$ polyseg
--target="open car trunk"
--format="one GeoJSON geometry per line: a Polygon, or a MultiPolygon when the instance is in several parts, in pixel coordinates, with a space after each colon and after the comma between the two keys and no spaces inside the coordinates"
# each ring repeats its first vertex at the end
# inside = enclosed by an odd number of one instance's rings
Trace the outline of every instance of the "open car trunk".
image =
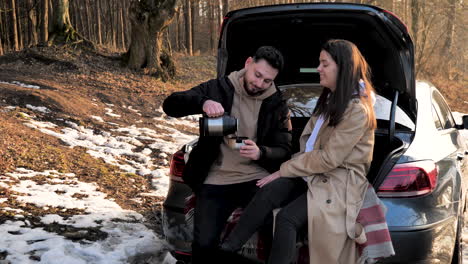
{"type": "MultiPolygon", "coordinates": [[[[218,76],[223,76],[232,71],[242,68],[247,57],[252,55],[259,46],[268,45],[276,47],[283,53],[285,60],[285,68],[274,81],[277,85],[286,89],[291,86],[300,85],[313,87],[319,83],[319,76],[317,71],[319,54],[322,46],[327,40],[336,38],[349,40],[357,45],[369,64],[372,71],[372,81],[378,95],[387,99],[390,103],[387,115],[378,120],[379,127],[376,133],[374,160],[368,178],[375,186],[379,184],[377,175],[385,175],[392,167],[414,133],[414,127],[399,126],[395,121],[395,114],[398,109],[411,122],[415,122],[416,110],[413,45],[406,28],[395,16],[377,7],[351,4],[329,3],[311,3],[307,4],[277,5],[251,8],[232,11],[226,15],[221,32],[218,50],[218,76]],[[404,136],[400,137],[399,128],[403,128],[404,136]]],[[[309,116],[293,113],[293,138],[296,150],[298,139],[309,116]]]]}
{"type": "Polygon", "coordinates": [[[375,7],[349,4],[293,4],[252,8],[233,11],[227,14],[223,25],[218,48],[218,76],[223,76],[244,66],[245,59],[253,54],[258,47],[264,45],[271,45],[279,49],[285,57],[285,68],[278,76],[275,81],[277,85],[304,83],[319,83],[319,76],[316,70],[321,47],[328,39],[339,38],[349,40],[357,45],[372,69],[372,80],[378,93],[392,101],[394,94],[397,90],[400,94],[398,105],[414,120],[416,112],[414,72],[414,56],[413,45],[404,25],[392,15],[375,7]]]}

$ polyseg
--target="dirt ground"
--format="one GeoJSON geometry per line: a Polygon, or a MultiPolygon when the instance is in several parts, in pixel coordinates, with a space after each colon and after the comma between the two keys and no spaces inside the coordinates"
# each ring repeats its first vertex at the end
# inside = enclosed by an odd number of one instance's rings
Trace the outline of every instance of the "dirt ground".
{"type": "MultiPolygon", "coordinates": [[[[130,70],[120,65],[119,54],[92,51],[75,47],[66,46],[33,48],[0,57],[0,109],[7,106],[18,106],[14,111],[0,111],[0,175],[20,167],[37,171],[41,171],[53,168],[61,172],[74,172],[80,181],[89,182],[97,182],[101,190],[113,198],[122,208],[135,210],[145,216],[153,229],[160,233],[159,214],[163,197],[141,196],[142,204],[131,199],[144,190],[150,188],[150,179],[131,173],[124,173],[116,167],[92,157],[81,147],[69,148],[58,139],[23,125],[25,113],[43,121],[69,120],[86,127],[92,126],[96,130],[110,130],[111,124],[96,121],[91,116],[104,116],[106,106],[113,105],[114,114],[122,115],[117,123],[122,126],[135,125],[135,120],[143,120],[137,125],[157,130],[153,118],[163,99],[173,91],[189,88],[208,79],[215,77],[215,56],[184,56],[180,54],[174,54],[177,68],[177,78],[169,82],[163,82],[141,72],[130,70]],[[53,112],[44,116],[27,108],[27,104],[46,107],[53,112]],[[24,88],[10,83],[20,82],[24,84],[41,86],[41,89],[24,88]],[[139,113],[132,111],[124,106],[130,106],[139,113]]],[[[31,204],[19,204],[12,198],[1,205],[16,208],[33,213],[29,220],[40,225],[37,217],[49,214],[58,214],[64,217],[79,213],[68,210],[64,212],[56,208],[39,208],[31,204]]],[[[12,213],[0,212],[0,224],[15,217],[12,213]]],[[[9,198],[13,194],[7,189],[0,186],[0,198],[9,198]]],[[[101,235],[89,229],[90,236],[101,235]]]]}

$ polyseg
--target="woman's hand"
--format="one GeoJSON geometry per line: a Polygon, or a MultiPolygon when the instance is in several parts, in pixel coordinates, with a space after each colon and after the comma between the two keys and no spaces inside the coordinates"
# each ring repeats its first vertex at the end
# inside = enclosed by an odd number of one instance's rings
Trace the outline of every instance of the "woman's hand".
{"type": "Polygon", "coordinates": [[[274,172],[274,173],[259,180],[258,180],[256,185],[261,188],[265,185],[281,177],[280,172],[281,171],[279,171],[274,172]]]}

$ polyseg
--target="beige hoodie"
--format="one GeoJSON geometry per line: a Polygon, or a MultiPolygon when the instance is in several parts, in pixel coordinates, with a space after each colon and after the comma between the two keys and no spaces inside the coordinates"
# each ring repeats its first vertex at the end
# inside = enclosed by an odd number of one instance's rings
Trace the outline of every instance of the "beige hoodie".
{"type": "MultiPolygon", "coordinates": [[[[266,170],[249,158],[245,158],[240,156],[239,150],[234,150],[228,147],[227,142],[227,137],[224,137],[222,144],[220,146],[220,154],[212,166],[205,181],[205,184],[212,184],[219,185],[240,183],[257,179],[260,179],[270,174],[266,170]]],[[[245,70],[232,72],[228,77],[235,89],[231,112],[231,116],[238,118],[238,128],[237,135],[247,137],[256,143],[257,121],[262,101],[275,93],[276,89],[274,84],[263,93],[257,96],[251,96],[247,94],[243,86],[245,70]]]]}

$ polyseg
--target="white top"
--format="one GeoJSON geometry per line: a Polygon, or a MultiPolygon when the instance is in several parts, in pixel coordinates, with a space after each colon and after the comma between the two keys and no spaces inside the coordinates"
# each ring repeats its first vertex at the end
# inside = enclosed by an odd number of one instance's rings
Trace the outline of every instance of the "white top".
{"type": "MultiPolygon", "coordinates": [[[[313,150],[314,149],[314,145],[317,137],[317,135],[321,127],[324,122],[324,119],[322,115],[320,115],[309,138],[306,143],[305,150],[305,152],[309,152],[313,150]]],[[[302,178],[305,179],[303,180],[307,181],[307,176],[306,176],[302,178]]]]}

